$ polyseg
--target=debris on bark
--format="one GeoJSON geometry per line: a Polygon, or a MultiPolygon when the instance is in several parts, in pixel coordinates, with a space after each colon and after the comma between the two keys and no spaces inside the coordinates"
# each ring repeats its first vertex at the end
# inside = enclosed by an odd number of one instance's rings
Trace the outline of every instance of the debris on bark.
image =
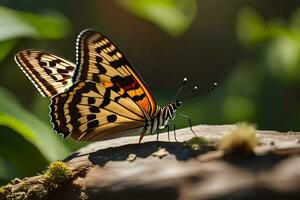
{"type": "Polygon", "coordinates": [[[241,126],[229,125],[215,126],[201,125],[192,127],[199,137],[195,138],[189,129],[176,130],[178,143],[173,137],[172,142],[168,142],[168,133],[160,134],[160,142],[156,141],[155,136],[147,136],[141,144],[137,145],[139,136],[126,137],[92,143],[75,152],[64,160],[70,175],[68,181],[64,182],[57,187],[48,187],[44,180],[44,174],[15,181],[8,185],[0,188],[0,199],[104,199],[168,199],[211,200],[228,199],[232,200],[241,199],[270,199],[274,200],[283,199],[300,199],[300,133],[295,132],[281,133],[274,131],[261,131],[241,126]],[[228,152],[244,151],[244,146],[253,154],[229,154],[228,152]],[[227,141],[227,147],[219,148],[223,140],[227,141]],[[233,135],[223,137],[229,133],[233,135]],[[254,144],[253,133],[256,139],[254,144]],[[244,139],[245,133],[249,135],[244,139]],[[235,140],[240,140],[237,145],[235,140]]]}

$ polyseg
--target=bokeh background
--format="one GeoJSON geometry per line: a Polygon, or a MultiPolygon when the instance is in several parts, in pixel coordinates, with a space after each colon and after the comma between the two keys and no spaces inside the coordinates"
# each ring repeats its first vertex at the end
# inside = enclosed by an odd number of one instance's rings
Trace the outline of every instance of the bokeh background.
{"type": "MultiPolygon", "coordinates": [[[[93,0],[86,1],[72,0],[13,0],[0,0],[0,168],[0,184],[4,184],[13,178],[33,175],[42,171],[50,161],[61,159],[84,144],[72,141],[68,139],[63,141],[51,131],[52,127],[49,118],[49,99],[41,97],[35,88],[14,62],[13,57],[18,51],[29,48],[42,49],[75,61],[75,42],[77,34],[85,28],[93,28],[107,35],[121,48],[152,90],[159,104],[163,105],[171,101],[184,76],[190,79],[187,90],[197,85],[203,92],[216,81],[220,84],[213,92],[206,96],[185,101],[181,113],[191,116],[194,124],[222,124],[246,121],[256,124],[259,129],[272,129],[281,131],[300,130],[300,4],[299,0],[228,0],[224,1],[208,0],[93,0]]],[[[177,127],[189,126],[187,122],[177,116],[177,127]]]]}

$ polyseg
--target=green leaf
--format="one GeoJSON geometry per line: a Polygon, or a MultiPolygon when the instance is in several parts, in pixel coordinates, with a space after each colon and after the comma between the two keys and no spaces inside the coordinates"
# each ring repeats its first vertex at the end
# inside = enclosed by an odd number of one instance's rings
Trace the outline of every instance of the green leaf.
{"type": "Polygon", "coordinates": [[[33,36],[35,37],[39,34],[36,30],[30,23],[26,22],[26,19],[22,19],[22,17],[18,12],[4,7],[0,7],[0,41],[8,40],[9,39],[16,38],[24,36],[33,36]]]}
{"type": "Polygon", "coordinates": [[[61,14],[55,11],[51,11],[43,15],[39,15],[31,13],[25,12],[18,12],[20,17],[21,17],[29,24],[34,28],[37,33],[36,35],[32,35],[32,37],[34,37],[42,39],[58,39],[62,38],[68,34],[70,30],[70,25],[67,19],[61,14]]]}
{"type": "Polygon", "coordinates": [[[64,16],[57,12],[52,11],[42,15],[38,14],[34,14],[29,12],[19,11],[14,10],[0,6],[0,46],[1,50],[0,55],[0,61],[2,61],[15,45],[17,40],[15,39],[22,37],[27,37],[39,39],[58,39],[62,38],[67,35],[70,29],[70,25],[68,21],[64,16]]]}
{"type": "Polygon", "coordinates": [[[49,39],[58,39],[64,37],[68,33],[70,29],[70,25],[67,19],[62,15],[57,12],[53,11],[43,15],[35,14],[29,12],[19,11],[14,10],[3,7],[0,6],[0,41],[6,40],[14,38],[25,37],[49,39]]]}
{"type": "Polygon", "coordinates": [[[177,36],[181,34],[188,29],[194,20],[196,16],[197,12],[197,0],[118,0],[119,4],[129,11],[138,16],[151,22],[155,24],[172,36],[177,36]]]}
{"type": "Polygon", "coordinates": [[[61,140],[61,139],[52,132],[49,126],[45,124],[27,111],[19,105],[19,104],[11,94],[3,88],[0,88],[0,124],[11,128],[21,135],[28,141],[34,145],[45,157],[49,161],[57,160],[62,158],[70,153],[61,140]]]}

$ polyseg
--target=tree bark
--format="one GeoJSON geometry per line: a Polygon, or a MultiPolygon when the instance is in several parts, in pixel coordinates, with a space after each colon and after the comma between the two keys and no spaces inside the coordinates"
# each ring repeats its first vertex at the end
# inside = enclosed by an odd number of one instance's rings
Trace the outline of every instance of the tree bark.
{"type": "Polygon", "coordinates": [[[223,134],[235,128],[235,125],[224,125],[220,126],[208,125],[201,125],[192,127],[198,136],[206,138],[210,142],[201,144],[196,150],[183,142],[190,139],[194,136],[189,128],[177,130],[176,134],[178,142],[174,141],[173,132],[170,132],[172,142],[168,142],[168,133],[159,134],[159,142],[156,142],[156,136],[146,136],[141,144],[137,145],[139,137],[137,136],[120,138],[92,143],[72,154],[64,160],[75,173],[74,179],[51,191],[43,186],[41,179],[42,175],[28,178],[11,185],[11,197],[18,192],[23,192],[27,195],[29,188],[36,187],[43,192],[39,199],[153,199],[212,199],[216,200],[221,199],[300,199],[300,133],[294,132],[281,133],[274,131],[257,131],[258,144],[251,155],[226,155],[215,147],[223,134]]]}

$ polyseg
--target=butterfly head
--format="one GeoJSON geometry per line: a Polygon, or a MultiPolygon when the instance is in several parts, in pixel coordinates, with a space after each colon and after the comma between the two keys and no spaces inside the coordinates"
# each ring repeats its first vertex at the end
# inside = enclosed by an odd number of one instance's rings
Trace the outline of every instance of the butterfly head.
{"type": "Polygon", "coordinates": [[[172,102],[166,107],[169,107],[169,113],[170,115],[169,114],[170,119],[174,119],[176,115],[177,110],[182,106],[182,101],[178,100],[176,100],[172,102]]]}
{"type": "Polygon", "coordinates": [[[181,107],[182,105],[182,101],[176,100],[174,103],[174,104],[176,108],[177,109],[181,107]]]}

